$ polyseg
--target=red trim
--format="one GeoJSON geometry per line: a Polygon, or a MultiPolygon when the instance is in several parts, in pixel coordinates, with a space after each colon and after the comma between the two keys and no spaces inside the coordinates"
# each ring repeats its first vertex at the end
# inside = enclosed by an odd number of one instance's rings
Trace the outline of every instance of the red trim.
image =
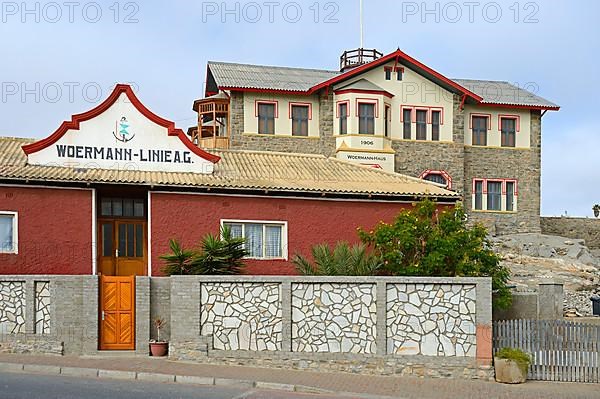
{"type": "Polygon", "coordinates": [[[417,116],[416,118],[417,112],[418,111],[425,111],[426,113],[426,121],[425,119],[426,124],[430,124],[429,123],[430,118],[429,107],[423,106],[414,106],[414,111],[415,109],[414,116],[414,120],[413,122],[417,123],[417,116]]]}
{"type": "Polygon", "coordinates": [[[279,112],[278,101],[274,100],[255,100],[255,117],[258,117],[258,105],[262,103],[265,104],[271,104],[275,105],[274,116],[275,120],[279,117],[278,110],[279,112]]]}
{"type": "Polygon", "coordinates": [[[439,111],[440,113],[440,125],[444,125],[444,108],[442,107],[429,107],[430,109],[430,122],[432,125],[432,112],[435,111],[439,111]]]}
{"type": "Polygon", "coordinates": [[[219,86],[219,90],[224,90],[244,92],[267,93],[291,94],[298,95],[308,95],[313,94],[306,91],[296,90],[284,90],[274,89],[252,88],[248,88],[228,86],[219,86]]]}
{"type": "Polygon", "coordinates": [[[289,119],[292,119],[292,106],[308,106],[309,110],[308,111],[308,116],[309,120],[312,120],[312,103],[304,102],[289,102],[288,107],[288,115],[289,119]]]}
{"type": "Polygon", "coordinates": [[[379,100],[377,99],[357,98],[356,99],[356,103],[355,116],[359,117],[359,105],[360,103],[373,104],[375,105],[375,118],[379,117],[378,113],[379,107],[379,100]]]}
{"type": "Polygon", "coordinates": [[[520,132],[520,116],[518,115],[498,114],[498,131],[501,131],[501,125],[502,119],[511,119],[516,120],[516,132],[520,132]]]}
{"type": "Polygon", "coordinates": [[[491,114],[477,113],[470,113],[469,124],[469,129],[472,129],[473,127],[473,118],[474,116],[479,117],[484,117],[488,118],[488,124],[487,122],[488,128],[487,126],[488,131],[490,131],[492,127],[491,120],[492,116],[491,114]]]}
{"type": "Polygon", "coordinates": [[[124,93],[137,110],[150,120],[155,123],[167,129],[169,136],[177,136],[190,151],[203,158],[211,162],[215,163],[219,162],[220,157],[209,153],[201,149],[193,144],[182,130],[175,127],[174,122],[164,119],[153,113],[141,103],[132,90],[131,86],[124,84],[117,84],[113,91],[106,100],[94,108],[84,113],[72,115],[71,121],[64,121],[58,129],[52,134],[46,138],[30,144],[22,146],[23,151],[28,155],[44,149],[55,143],[60,139],[70,130],[79,130],[80,123],[94,118],[100,115],[110,108],[119,98],[124,93]]]}
{"type": "Polygon", "coordinates": [[[481,102],[477,105],[483,106],[496,107],[510,109],[518,109],[541,110],[549,110],[556,111],[560,110],[560,106],[541,106],[525,105],[517,104],[513,105],[509,104],[493,103],[487,103],[481,102]]]}
{"type": "Polygon", "coordinates": [[[309,91],[310,94],[325,87],[350,78],[373,68],[377,66],[385,64],[390,61],[396,59],[402,59],[425,71],[436,78],[450,86],[480,102],[484,99],[469,90],[414,59],[398,49],[394,52],[371,62],[357,67],[314,86],[309,91]]]}
{"type": "Polygon", "coordinates": [[[411,111],[411,123],[415,121],[413,119],[415,118],[414,114],[416,114],[412,111],[414,111],[414,107],[412,106],[401,106],[400,109],[400,122],[403,123],[404,121],[404,110],[407,109],[411,111]]]}
{"type": "Polygon", "coordinates": [[[337,95],[338,95],[350,93],[359,94],[364,94],[383,95],[391,99],[395,96],[394,95],[384,90],[373,90],[353,89],[345,89],[341,90],[337,90],[333,92],[337,95]]]}
{"type": "Polygon", "coordinates": [[[501,194],[506,196],[506,182],[513,182],[515,187],[514,188],[514,196],[517,197],[518,195],[518,179],[507,179],[493,178],[489,179],[473,178],[472,185],[472,194],[475,194],[475,182],[482,182],[482,193],[487,195],[487,182],[498,182],[502,183],[501,194]]]}
{"type": "Polygon", "coordinates": [[[452,188],[452,177],[444,170],[430,170],[428,169],[421,173],[422,174],[418,177],[421,179],[425,179],[428,175],[433,174],[437,174],[441,175],[445,178],[447,183],[446,186],[447,190],[452,188]]]}
{"type": "Polygon", "coordinates": [[[511,182],[515,183],[514,184],[514,196],[517,197],[518,195],[518,180],[516,179],[504,179],[503,193],[506,194],[506,183],[511,182]]]}
{"type": "Polygon", "coordinates": [[[336,118],[340,118],[340,114],[339,109],[341,104],[347,104],[347,117],[350,117],[351,113],[350,108],[350,100],[341,100],[336,102],[336,118]]]}

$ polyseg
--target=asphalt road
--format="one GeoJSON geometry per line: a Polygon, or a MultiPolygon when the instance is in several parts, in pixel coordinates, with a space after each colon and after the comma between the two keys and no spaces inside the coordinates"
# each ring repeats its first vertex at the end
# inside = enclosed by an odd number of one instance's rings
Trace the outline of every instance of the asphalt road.
{"type": "Polygon", "coordinates": [[[89,379],[72,377],[40,375],[19,373],[0,373],[0,399],[103,399],[107,398],[116,399],[230,399],[345,399],[339,396],[306,394],[298,393],[217,386],[210,386],[190,385],[171,383],[157,383],[137,381],[124,381],[104,379],[89,379]]]}

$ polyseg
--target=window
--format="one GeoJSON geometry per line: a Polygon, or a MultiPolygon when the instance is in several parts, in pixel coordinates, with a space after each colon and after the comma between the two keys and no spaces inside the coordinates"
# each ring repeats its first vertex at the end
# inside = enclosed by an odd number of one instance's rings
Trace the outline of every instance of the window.
{"type": "Polygon", "coordinates": [[[432,119],[432,140],[435,141],[439,141],[440,132],[441,112],[442,111],[432,111],[431,117],[432,119]]]}
{"type": "Polygon", "coordinates": [[[291,105],[292,127],[292,136],[308,136],[309,107],[308,105],[291,105]]]}
{"type": "Polygon", "coordinates": [[[258,134],[274,134],[275,112],[275,104],[271,103],[258,103],[258,134]]]}
{"type": "Polygon", "coordinates": [[[403,138],[407,140],[411,140],[411,131],[412,113],[412,109],[403,109],[403,138]]]}
{"type": "Polygon", "coordinates": [[[340,102],[338,111],[339,113],[339,134],[347,134],[347,130],[348,108],[348,103],[341,103],[340,102]]]}
{"type": "Polygon", "coordinates": [[[488,116],[472,116],[472,145],[481,146],[486,146],[487,144],[488,116]]]}
{"type": "Polygon", "coordinates": [[[450,175],[446,171],[442,170],[425,170],[419,177],[422,179],[436,183],[444,185],[448,189],[452,189],[452,179],[450,175]]]}
{"type": "Polygon", "coordinates": [[[391,75],[392,71],[391,68],[385,68],[385,80],[391,80],[391,75]]]}
{"type": "Polygon", "coordinates": [[[483,181],[479,180],[480,181],[475,181],[474,188],[474,209],[479,210],[483,210],[483,181]]]}
{"type": "Polygon", "coordinates": [[[427,174],[424,178],[425,180],[440,184],[447,185],[447,181],[445,177],[442,174],[438,173],[429,173],[431,174],[427,174]]]}
{"type": "Polygon", "coordinates": [[[145,199],[117,198],[106,197],[101,199],[100,210],[100,215],[104,217],[119,217],[140,218],[145,216],[145,199]]]}
{"type": "Polygon", "coordinates": [[[375,128],[375,104],[369,103],[359,103],[358,116],[359,114],[359,134],[374,134],[375,128]]]}
{"type": "Polygon", "coordinates": [[[397,79],[398,81],[402,81],[403,79],[403,70],[402,68],[398,68],[396,69],[397,79]]]}
{"type": "Polygon", "coordinates": [[[419,140],[426,140],[427,122],[427,111],[425,110],[417,110],[416,113],[416,139],[419,140]]]}
{"type": "Polygon", "coordinates": [[[0,212],[0,253],[11,253],[15,254],[18,253],[18,247],[17,240],[18,242],[17,216],[16,212],[0,212]]]}
{"type": "Polygon", "coordinates": [[[385,107],[384,119],[385,117],[384,124],[384,135],[385,137],[389,137],[389,133],[390,113],[390,107],[391,106],[387,105],[385,107]]]}
{"type": "Polygon", "coordinates": [[[515,182],[510,181],[506,181],[506,211],[514,211],[515,187],[515,182]]]}
{"type": "Polygon", "coordinates": [[[502,182],[498,181],[487,181],[487,210],[498,211],[502,211],[501,197],[502,199],[502,182]]]}
{"type": "Polygon", "coordinates": [[[512,118],[500,118],[501,130],[501,147],[515,147],[516,135],[516,119],[512,118]]]}
{"type": "Polygon", "coordinates": [[[276,222],[235,221],[222,221],[222,226],[230,228],[232,236],[245,238],[245,247],[249,253],[248,257],[258,259],[270,259],[287,258],[286,247],[287,238],[286,223],[276,222]]]}

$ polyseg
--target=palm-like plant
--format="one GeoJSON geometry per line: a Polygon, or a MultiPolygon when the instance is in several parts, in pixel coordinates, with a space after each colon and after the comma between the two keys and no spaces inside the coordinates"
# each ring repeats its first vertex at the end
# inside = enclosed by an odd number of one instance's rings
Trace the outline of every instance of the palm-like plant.
{"type": "Polygon", "coordinates": [[[178,240],[173,239],[169,239],[169,245],[171,252],[160,256],[160,259],[164,261],[165,265],[163,268],[163,272],[167,275],[174,275],[179,274],[184,275],[191,274],[192,263],[195,253],[193,250],[184,250],[178,240]]]}
{"type": "Polygon", "coordinates": [[[332,250],[327,244],[320,244],[313,247],[312,251],[313,262],[299,254],[295,255],[293,261],[297,271],[303,275],[332,276],[365,276],[378,274],[383,264],[382,259],[378,256],[369,252],[364,244],[358,244],[351,246],[346,242],[338,242],[332,250]]]}

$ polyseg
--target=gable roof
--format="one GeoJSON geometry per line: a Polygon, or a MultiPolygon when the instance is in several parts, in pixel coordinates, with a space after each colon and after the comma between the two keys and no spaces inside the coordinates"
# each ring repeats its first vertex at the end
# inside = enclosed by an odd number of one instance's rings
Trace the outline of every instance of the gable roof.
{"type": "Polygon", "coordinates": [[[153,113],[141,103],[134,93],[130,85],[122,84],[117,84],[107,99],[94,108],[84,113],[72,115],[71,121],[64,121],[56,131],[49,136],[41,140],[23,145],[22,150],[28,155],[44,149],[55,143],[61,138],[70,130],[79,130],[81,122],[87,121],[100,115],[114,105],[122,94],[125,94],[134,107],[143,115],[150,120],[160,126],[166,128],[169,136],[177,136],[190,151],[202,158],[214,163],[219,162],[219,157],[209,153],[201,149],[192,143],[181,129],[175,127],[174,122],[165,119],[153,113]]]}
{"type": "Polygon", "coordinates": [[[373,83],[368,80],[363,78],[349,84],[343,85],[334,89],[336,93],[340,92],[349,91],[357,91],[368,92],[383,93],[389,96],[389,97],[393,97],[394,95],[383,88],[373,83]]]}
{"type": "Polygon", "coordinates": [[[17,138],[0,138],[0,181],[52,182],[57,183],[131,184],[162,187],[205,188],[233,190],[282,192],[364,196],[380,196],[392,199],[404,197],[430,197],[455,201],[460,198],[459,194],[445,189],[433,183],[403,175],[388,172],[320,155],[270,152],[222,150],[214,152],[220,157],[221,161],[215,165],[213,174],[201,174],[193,173],[71,168],[66,167],[29,165],[21,146],[30,144],[34,140],[17,138]]]}
{"type": "Polygon", "coordinates": [[[383,64],[394,61],[407,66],[450,91],[461,93],[468,96],[476,103],[484,105],[500,105],[553,110],[559,110],[559,106],[526,90],[504,81],[473,80],[465,79],[449,79],[399,50],[371,62],[342,73],[337,71],[242,64],[208,61],[208,72],[214,79],[215,88],[223,90],[238,90],[261,91],[300,94],[312,94],[329,86],[342,84],[345,80],[383,64]]]}

